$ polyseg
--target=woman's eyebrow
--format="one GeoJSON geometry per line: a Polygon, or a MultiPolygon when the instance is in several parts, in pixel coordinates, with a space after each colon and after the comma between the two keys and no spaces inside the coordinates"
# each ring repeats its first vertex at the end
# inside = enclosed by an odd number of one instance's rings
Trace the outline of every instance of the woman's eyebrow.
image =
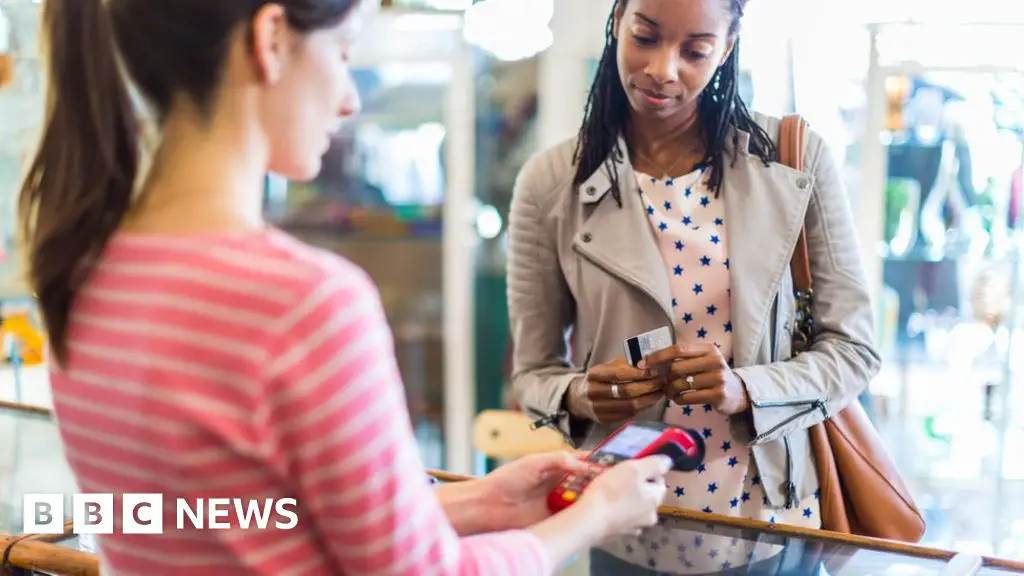
{"type": "MultiPolygon", "coordinates": [[[[654,28],[660,28],[660,24],[652,18],[640,12],[635,12],[634,15],[635,18],[654,28]]],[[[702,32],[698,33],[692,33],[687,36],[691,39],[713,39],[718,37],[717,34],[710,32],[702,32]]]]}

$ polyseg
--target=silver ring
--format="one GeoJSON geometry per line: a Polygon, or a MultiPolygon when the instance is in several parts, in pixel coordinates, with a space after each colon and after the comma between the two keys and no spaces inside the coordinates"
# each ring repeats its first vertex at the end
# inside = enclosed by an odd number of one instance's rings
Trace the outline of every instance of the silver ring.
{"type": "Polygon", "coordinates": [[[613,384],[611,390],[613,398],[618,399],[620,398],[619,389],[619,385],[617,384],[613,384]]]}
{"type": "Polygon", "coordinates": [[[685,382],[687,383],[689,391],[694,389],[694,384],[695,378],[691,375],[690,375],[685,378],[685,382]]]}

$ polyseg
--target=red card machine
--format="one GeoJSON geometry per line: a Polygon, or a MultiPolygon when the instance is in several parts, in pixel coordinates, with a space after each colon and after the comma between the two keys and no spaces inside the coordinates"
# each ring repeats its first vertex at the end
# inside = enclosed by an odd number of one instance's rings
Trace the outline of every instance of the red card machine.
{"type": "Polygon", "coordinates": [[[575,502],[589,483],[604,470],[622,461],[660,454],[670,456],[673,461],[673,469],[686,472],[696,470],[705,458],[705,446],[702,435],[695,431],[671,426],[662,422],[627,422],[596,447],[586,458],[590,469],[584,474],[566,474],[548,497],[548,507],[553,512],[560,511],[575,502]]]}

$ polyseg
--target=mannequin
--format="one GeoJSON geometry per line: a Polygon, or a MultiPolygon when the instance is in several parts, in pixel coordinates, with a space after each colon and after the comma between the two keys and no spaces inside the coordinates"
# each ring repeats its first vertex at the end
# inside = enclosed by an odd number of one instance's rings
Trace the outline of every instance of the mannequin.
{"type": "Polygon", "coordinates": [[[887,210],[891,218],[905,221],[889,229],[898,232],[888,239],[894,251],[885,263],[884,282],[899,294],[899,340],[907,339],[907,322],[912,314],[926,310],[959,309],[961,298],[955,254],[959,247],[948,242],[956,238],[962,215],[974,202],[975,193],[971,168],[971,157],[960,127],[946,118],[946,104],[957,97],[941,87],[914,79],[907,100],[893,133],[893,141],[888,150],[889,157],[887,210]]]}
{"type": "Polygon", "coordinates": [[[974,193],[970,152],[963,138],[962,129],[944,117],[945,105],[954,97],[941,88],[917,81],[906,107],[903,129],[895,134],[889,150],[889,178],[915,180],[923,197],[919,203],[917,236],[908,247],[908,256],[915,255],[931,260],[944,258],[946,249],[947,232],[957,230],[962,212],[973,204],[974,193]]]}

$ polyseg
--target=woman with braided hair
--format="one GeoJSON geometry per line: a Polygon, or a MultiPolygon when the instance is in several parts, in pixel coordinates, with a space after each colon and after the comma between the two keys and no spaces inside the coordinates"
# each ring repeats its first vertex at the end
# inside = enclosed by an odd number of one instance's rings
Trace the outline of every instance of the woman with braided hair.
{"type": "MultiPolygon", "coordinates": [[[[628,419],[660,420],[696,431],[706,443],[706,460],[695,472],[670,472],[666,504],[692,510],[816,528],[820,527],[817,479],[807,429],[856,400],[880,367],[873,341],[872,311],[851,212],[833,157],[817,133],[807,134],[803,172],[778,163],[779,120],[748,111],[738,93],[741,19],[747,0],[616,0],[608,21],[605,46],[577,136],[530,159],[517,180],[510,221],[509,300],[514,350],[512,383],[519,406],[545,417],[579,448],[590,449],[628,419]],[[814,288],[810,304],[817,331],[812,348],[795,356],[790,342],[797,307],[789,265],[800,232],[804,228],[814,288]],[[634,367],[621,358],[624,339],[666,326],[671,331],[673,345],[650,354],[634,367]]],[[[774,552],[676,532],[646,535],[649,545],[629,539],[613,543],[591,556],[594,574],[715,573],[740,565],[777,561],[774,552]]]]}
{"type": "Polygon", "coordinates": [[[89,493],[114,494],[121,510],[122,494],[158,495],[157,501],[134,507],[136,522],[148,517],[157,534],[138,534],[119,512],[97,543],[103,575],[331,576],[545,576],[592,544],[655,524],[671,460],[663,455],[623,462],[600,475],[570,508],[552,515],[546,500],[563,475],[585,473],[586,465],[564,453],[521,458],[480,479],[433,487],[427,481],[412,429],[393,342],[378,290],[365,272],[341,257],[306,244],[264,221],[261,186],[268,171],[301,182],[319,175],[336,128],[361,107],[348,60],[363,6],[358,0],[46,0],[42,10],[47,108],[39,143],[21,187],[19,221],[28,261],[27,275],[46,326],[51,389],[64,451],[78,487],[89,493]],[[233,500],[237,514],[209,508],[210,522],[183,522],[176,503],[218,499],[233,500]]]}

